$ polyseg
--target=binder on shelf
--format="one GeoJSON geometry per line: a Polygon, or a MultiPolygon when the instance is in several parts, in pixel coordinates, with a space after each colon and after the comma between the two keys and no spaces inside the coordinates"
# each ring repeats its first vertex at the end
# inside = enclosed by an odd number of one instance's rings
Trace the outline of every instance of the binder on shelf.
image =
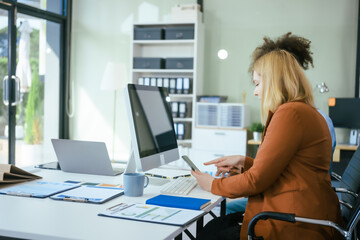
{"type": "Polygon", "coordinates": [[[155,78],[151,78],[150,81],[150,85],[153,86],[157,86],[157,79],[155,78]]]}
{"type": "Polygon", "coordinates": [[[163,87],[170,89],[169,88],[169,78],[163,78],[163,87]]]}
{"type": "Polygon", "coordinates": [[[186,118],[187,112],[187,106],[186,102],[179,102],[178,105],[178,113],[180,114],[178,114],[180,118],[186,118]]]}
{"type": "Polygon", "coordinates": [[[146,204],[161,206],[167,207],[171,207],[184,209],[201,210],[212,203],[210,199],[207,199],[188,197],[173,196],[167,195],[161,195],[163,194],[156,196],[147,200],[146,199],[146,204]]]}
{"type": "Polygon", "coordinates": [[[157,87],[162,87],[163,85],[163,79],[161,78],[157,78],[157,85],[156,83],[157,87]]]}
{"type": "Polygon", "coordinates": [[[176,79],[174,78],[170,78],[169,83],[169,90],[170,94],[175,94],[176,92],[176,79]]]}
{"type": "Polygon", "coordinates": [[[182,94],[183,92],[183,78],[177,78],[176,81],[176,93],[178,94],[182,94]]]}
{"type": "Polygon", "coordinates": [[[179,108],[179,106],[178,102],[173,102],[171,103],[172,107],[172,116],[173,118],[177,118],[178,116],[179,108]]]}
{"type": "Polygon", "coordinates": [[[143,77],[139,77],[138,80],[138,85],[144,85],[144,78],[143,77]]]}
{"type": "Polygon", "coordinates": [[[190,94],[191,92],[191,85],[190,78],[183,78],[183,93],[186,94],[190,94]]]}
{"type": "Polygon", "coordinates": [[[177,139],[180,140],[184,140],[185,134],[185,124],[183,123],[177,123],[177,139]]]}
{"type": "Polygon", "coordinates": [[[177,123],[174,123],[174,130],[177,137],[178,132],[177,127],[177,123]]]}
{"type": "Polygon", "coordinates": [[[149,77],[145,77],[144,80],[144,85],[149,86],[150,86],[150,78],[149,77]]]}

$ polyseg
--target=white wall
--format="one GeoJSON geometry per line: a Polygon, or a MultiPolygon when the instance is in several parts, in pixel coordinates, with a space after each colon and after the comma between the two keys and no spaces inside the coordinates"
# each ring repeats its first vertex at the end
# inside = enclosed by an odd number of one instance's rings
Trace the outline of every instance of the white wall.
{"type": "MultiPolygon", "coordinates": [[[[358,0],[305,0],[299,1],[291,0],[231,0],[223,1],[209,0],[204,2],[205,35],[204,94],[228,95],[231,102],[241,102],[243,90],[247,93],[246,101],[251,107],[251,117],[253,121],[259,121],[259,101],[252,95],[253,87],[248,69],[251,54],[255,47],[261,44],[263,36],[276,37],[290,31],[311,40],[315,67],[305,72],[313,86],[323,81],[328,85],[330,92],[322,95],[316,90],[314,95],[317,106],[327,112],[327,97],[354,97],[358,0]],[[228,49],[229,57],[221,62],[217,57],[217,51],[222,48],[228,49]]],[[[114,97],[113,92],[100,90],[100,83],[107,61],[123,62],[128,68],[130,77],[130,43],[131,23],[136,22],[169,20],[172,6],[179,4],[195,3],[197,1],[173,0],[130,1],[122,0],[75,0],[73,4],[73,12],[71,58],[71,79],[75,84],[75,116],[70,120],[71,139],[97,140],[106,142],[110,153],[112,152],[112,140],[114,97]]],[[[116,103],[116,134],[115,159],[127,159],[130,148],[130,137],[122,91],[118,91],[116,103]]],[[[338,142],[342,141],[345,135],[341,131],[338,135],[338,142]]]]}

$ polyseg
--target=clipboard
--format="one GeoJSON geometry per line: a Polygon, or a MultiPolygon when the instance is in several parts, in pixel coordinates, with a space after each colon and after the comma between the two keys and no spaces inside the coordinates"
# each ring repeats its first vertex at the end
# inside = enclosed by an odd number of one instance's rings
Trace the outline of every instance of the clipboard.
{"type": "Polygon", "coordinates": [[[83,185],[77,188],[73,189],[72,189],[50,197],[51,199],[55,200],[59,200],[76,202],[91,203],[100,204],[108,201],[124,194],[124,190],[121,188],[107,187],[103,187],[87,185],[83,185]]]}
{"type": "Polygon", "coordinates": [[[200,216],[205,215],[204,211],[174,208],[159,206],[143,204],[135,204],[121,203],[107,209],[97,215],[100,216],[125,219],[131,220],[149,222],[163,224],[179,226],[185,226],[199,218],[200,216]]]}
{"type": "Polygon", "coordinates": [[[30,197],[41,198],[45,198],[58,193],[71,189],[76,188],[80,186],[80,184],[58,182],[36,181],[31,181],[33,182],[28,182],[0,189],[0,194],[16,196],[30,197]]]}

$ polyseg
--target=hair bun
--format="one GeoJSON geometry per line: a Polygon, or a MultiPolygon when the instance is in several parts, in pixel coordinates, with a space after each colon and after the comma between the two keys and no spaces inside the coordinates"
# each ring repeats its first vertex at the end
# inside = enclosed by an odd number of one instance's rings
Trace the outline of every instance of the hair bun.
{"type": "Polygon", "coordinates": [[[292,35],[292,33],[288,32],[280,37],[274,41],[267,37],[264,37],[264,43],[260,46],[256,48],[252,56],[253,60],[251,67],[252,69],[253,64],[260,58],[266,54],[273,51],[280,50],[284,50],[288,52],[293,55],[301,66],[305,70],[309,68],[309,64],[314,68],[312,54],[313,54],[310,50],[310,43],[312,42],[305,38],[296,35],[292,35]]]}

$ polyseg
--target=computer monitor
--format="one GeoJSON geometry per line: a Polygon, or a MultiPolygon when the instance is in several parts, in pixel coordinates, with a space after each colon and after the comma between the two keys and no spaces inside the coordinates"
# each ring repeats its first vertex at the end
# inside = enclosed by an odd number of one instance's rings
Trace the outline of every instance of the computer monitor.
{"type": "Polygon", "coordinates": [[[140,85],[128,84],[125,90],[125,95],[128,113],[132,144],[132,152],[125,172],[145,171],[152,169],[179,159],[179,154],[176,135],[175,133],[168,94],[167,88],[140,85]]]}
{"type": "Polygon", "coordinates": [[[360,129],[360,98],[329,98],[329,116],[332,120],[333,121],[334,127],[354,129],[360,129]]]}

